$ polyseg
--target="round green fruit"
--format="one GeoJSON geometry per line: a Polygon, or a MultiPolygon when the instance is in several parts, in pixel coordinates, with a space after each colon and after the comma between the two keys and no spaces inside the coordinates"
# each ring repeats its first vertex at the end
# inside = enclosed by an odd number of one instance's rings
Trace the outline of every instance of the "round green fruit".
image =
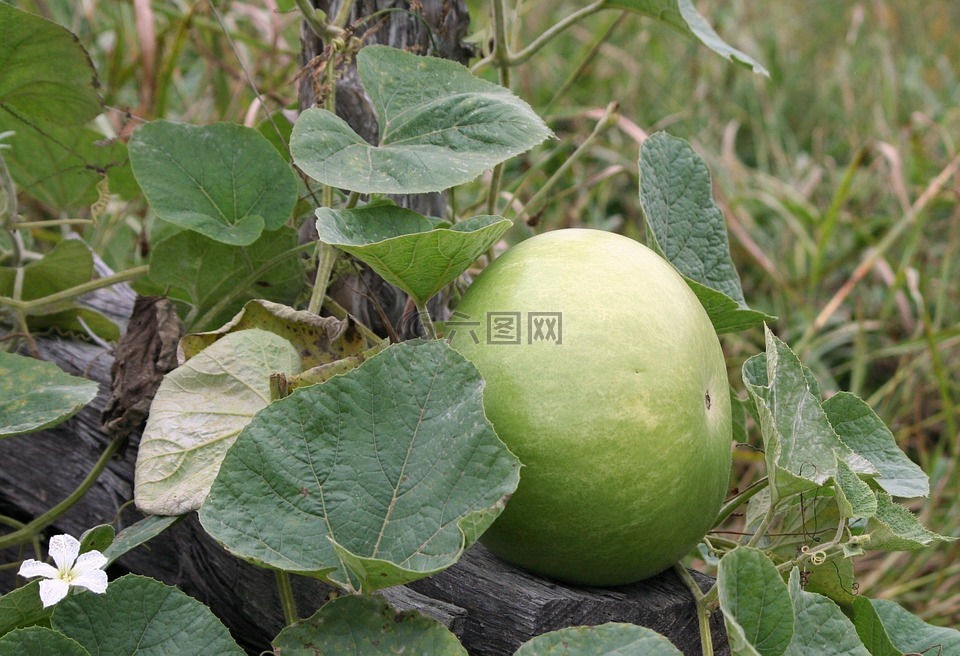
{"type": "Polygon", "coordinates": [[[495,554],[526,569],[566,582],[589,585],[620,585],[647,578],[673,565],[693,548],[713,525],[727,488],[731,462],[731,407],[724,359],[716,332],[698,299],[674,268],[648,248],[626,237],[598,230],[569,229],[546,233],[524,241],[495,260],[470,286],[447,329],[452,345],[475,364],[485,379],[484,408],[500,437],[524,464],[518,489],[481,540],[495,554]]]}

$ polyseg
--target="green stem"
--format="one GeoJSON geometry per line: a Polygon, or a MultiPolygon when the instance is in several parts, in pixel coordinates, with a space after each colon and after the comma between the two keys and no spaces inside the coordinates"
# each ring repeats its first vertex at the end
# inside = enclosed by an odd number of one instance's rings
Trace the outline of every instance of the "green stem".
{"type": "Polygon", "coordinates": [[[771,499],[771,505],[757,529],[755,533],[751,537],[746,546],[751,547],[755,547],[766,533],[769,527],[776,515],[776,505],[771,499]]]}
{"type": "Polygon", "coordinates": [[[112,440],[87,476],[81,483],[68,497],[52,508],[15,531],[0,537],[0,549],[2,549],[28,541],[45,528],[54,522],[80,500],[91,487],[95,484],[103,470],[117,451],[126,441],[126,435],[112,440]]]}
{"type": "MultiPolygon", "coordinates": [[[[600,0],[570,14],[552,26],[544,32],[528,46],[519,52],[508,57],[504,63],[514,66],[524,63],[532,57],[548,43],[566,29],[581,20],[605,8],[608,0],[600,0]]],[[[499,63],[494,57],[494,62],[499,63]]]]}
{"type": "Polygon", "coordinates": [[[315,279],[310,300],[307,308],[310,313],[318,314],[323,303],[325,295],[326,289],[329,284],[332,270],[340,252],[334,247],[323,242],[317,241],[317,266],[315,279]]]}
{"type": "Polygon", "coordinates": [[[46,305],[72,300],[86,293],[116,284],[133,280],[146,276],[150,269],[149,265],[141,265],[112,275],[94,279],[66,290],[30,301],[24,301],[0,295],[0,305],[6,305],[22,311],[27,311],[42,307],[46,305]]]}
{"type": "Polygon", "coordinates": [[[286,571],[280,570],[275,570],[276,577],[281,604],[283,611],[286,624],[288,626],[292,625],[299,621],[294,597],[289,575],[286,571]]]}
{"type": "Polygon", "coordinates": [[[343,0],[333,21],[333,26],[340,28],[344,28],[348,20],[353,7],[355,3],[355,0],[343,0]]]}
{"type": "Polygon", "coordinates": [[[69,226],[78,225],[92,225],[94,221],[87,219],[52,219],[48,220],[27,222],[20,222],[15,224],[16,229],[24,229],[43,228],[67,225],[69,226]]]}
{"type": "Polygon", "coordinates": [[[716,520],[713,526],[717,526],[726,519],[738,508],[759,492],[769,486],[769,479],[764,477],[751,485],[734,497],[724,505],[719,512],[716,520]]]}
{"type": "Polygon", "coordinates": [[[425,330],[427,339],[436,339],[437,336],[435,327],[430,317],[429,312],[425,303],[416,305],[418,313],[425,330]]]}
{"type": "MultiPolygon", "coordinates": [[[[703,656],[714,656],[713,643],[709,619],[709,612],[705,604],[706,597],[688,570],[681,564],[677,564],[673,568],[687,586],[694,598],[695,602],[703,656]]],[[[712,592],[716,585],[709,591],[712,592]]]]}
{"type": "MultiPolygon", "coordinates": [[[[309,28],[316,36],[322,39],[334,38],[342,35],[343,30],[330,22],[327,16],[324,12],[313,6],[310,0],[295,0],[296,4],[309,28]]],[[[352,2],[345,2],[343,3],[352,5],[352,2]]]]}
{"type": "MultiPolygon", "coordinates": [[[[510,56],[506,33],[505,0],[494,0],[493,5],[494,33],[494,40],[493,61],[497,68],[500,86],[510,89],[510,67],[509,62],[510,56]]],[[[496,208],[502,177],[503,163],[495,165],[492,173],[490,185],[487,194],[487,214],[496,215],[496,208]]]]}

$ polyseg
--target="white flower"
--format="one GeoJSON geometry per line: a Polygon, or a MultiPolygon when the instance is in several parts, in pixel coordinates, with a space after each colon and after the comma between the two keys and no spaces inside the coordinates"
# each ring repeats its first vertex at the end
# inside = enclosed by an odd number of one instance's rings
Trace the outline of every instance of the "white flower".
{"type": "Polygon", "coordinates": [[[106,591],[108,581],[106,573],[102,569],[107,563],[107,559],[101,552],[93,550],[79,555],[80,542],[71,536],[66,534],[53,536],[49,543],[49,553],[58,567],[32,559],[24,560],[17,574],[26,578],[41,576],[47,579],[40,582],[40,595],[43,606],[48,607],[54,605],[66,596],[70,586],[79,586],[100,594],[106,591]]]}

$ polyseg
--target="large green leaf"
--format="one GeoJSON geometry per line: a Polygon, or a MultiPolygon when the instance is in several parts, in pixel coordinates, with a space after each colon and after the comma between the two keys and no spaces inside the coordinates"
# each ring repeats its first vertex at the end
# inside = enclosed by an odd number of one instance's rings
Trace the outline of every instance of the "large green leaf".
{"type": "Polygon", "coordinates": [[[724,58],[750,68],[756,73],[769,76],[767,70],[753,58],[724,42],[707,21],[696,9],[691,0],[608,0],[607,7],[618,8],[634,11],[662,21],[684,34],[697,39],[706,46],[724,58]]]}
{"type": "Polygon", "coordinates": [[[0,638],[0,656],[90,656],[90,652],[74,640],[59,632],[45,627],[36,626],[16,630],[0,638]]]}
{"type": "Polygon", "coordinates": [[[139,448],[135,474],[135,498],[138,508],[145,513],[159,515],[179,515],[199,508],[217,474],[226,451],[255,414],[270,402],[269,379],[271,373],[295,374],[300,370],[299,355],[287,340],[266,331],[253,329],[229,334],[165,376],[156,393],[139,448]]]}
{"type": "Polygon", "coordinates": [[[842,458],[857,474],[875,474],[876,470],[866,459],[850,450],[838,437],[829,421],[811,384],[812,375],[785,343],[765,327],[766,352],[752,357],[743,365],[743,378],[749,393],[754,400],[759,415],[768,475],[776,500],[824,484],[836,471],[836,457],[842,458]]]}
{"type": "Polygon", "coordinates": [[[720,605],[725,620],[733,656],[781,656],[793,640],[795,627],[793,603],[788,590],[774,564],[764,553],[756,549],[745,547],[739,547],[724,556],[720,561],[717,581],[720,605]]]}
{"type": "Polygon", "coordinates": [[[414,211],[391,205],[379,205],[362,209],[338,211],[325,208],[318,209],[316,225],[320,240],[338,247],[363,261],[387,281],[408,293],[416,303],[423,304],[447,284],[455,279],[511,227],[511,221],[498,216],[482,215],[451,225],[439,219],[423,216],[414,211]]]}
{"type": "Polygon", "coordinates": [[[75,36],[66,29],[37,15],[27,13],[0,2],[0,115],[13,115],[44,120],[59,124],[77,125],[93,119],[100,112],[100,100],[96,91],[97,84],[94,70],[89,57],[75,36]]]}
{"type": "Polygon", "coordinates": [[[143,576],[126,575],[110,582],[105,594],[83,593],[69,596],[57,605],[52,618],[53,627],[80,643],[94,656],[122,656],[138,654],[175,654],[179,656],[243,656],[244,652],[231,637],[227,629],[206,606],[177,589],[143,576]]]}
{"type": "Polygon", "coordinates": [[[98,389],[98,383],[67,374],[51,363],[0,351],[0,438],[41,430],[57,424],[74,415],[96,397],[98,389]]]}
{"type": "Polygon", "coordinates": [[[92,202],[96,197],[94,187],[106,167],[123,160],[124,145],[120,143],[99,144],[103,136],[84,127],[101,109],[94,69],[87,54],[74,35],[64,28],[39,16],[23,12],[5,3],[0,3],[0,132],[11,130],[17,132],[10,140],[13,149],[6,156],[12,176],[23,190],[55,208],[75,207],[92,202]]]}
{"type": "Polygon", "coordinates": [[[823,407],[828,419],[844,444],[871,463],[879,473],[875,480],[877,484],[892,496],[905,497],[926,497],[929,493],[929,479],[923,471],[902,452],[891,432],[865,401],[848,392],[839,392],[824,401],[823,407]]]}
{"type": "Polygon", "coordinates": [[[896,648],[905,653],[914,654],[933,654],[945,656],[960,653],[960,631],[950,628],[930,625],[892,601],[875,599],[871,602],[890,640],[896,648]]]}
{"type": "Polygon", "coordinates": [[[39,592],[39,581],[35,580],[15,589],[0,597],[0,637],[15,629],[37,625],[48,625],[52,609],[43,607],[39,592]]]}
{"type": "Polygon", "coordinates": [[[641,654],[645,656],[681,656],[681,652],[666,638],[650,629],[632,624],[610,622],[599,626],[584,626],[570,627],[540,635],[526,642],[515,652],[515,656],[601,656],[635,656],[641,654]]]}
{"type": "Polygon", "coordinates": [[[272,145],[255,129],[228,123],[200,126],[157,120],[139,127],[130,139],[129,154],[135,176],[152,208],[164,220],[200,233],[222,243],[233,245],[249,245],[256,241],[264,230],[274,230],[284,225],[289,218],[297,197],[296,179],[291,169],[272,145]]]}
{"type": "Polygon", "coordinates": [[[351,371],[321,384],[301,388],[259,412],[228,452],[199,516],[204,528],[230,551],[246,560],[329,580],[341,586],[369,591],[422,578],[452,565],[497,515],[518,482],[519,463],[498,439],[482,410],[482,380],[475,367],[441,340],[395,344],[351,371]]]}
{"type": "Polygon", "coordinates": [[[769,315],[748,308],[744,299],[739,276],[730,257],[725,218],[713,200],[710,171],[687,141],[659,132],[646,139],[640,148],[640,201],[647,227],[649,244],[675,266],[686,279],[706,309],[718,333],[733,332],[756,326],[772,319],[769,315]]]}
{"type": "Polygon", "coordinates": [[[902,656],[903,652],[892,643],[875,606],[869,598],[858,595],[851,602],[854,624],[859,638],[869,651],[872,656],[902,656]]]}
{"type": "MultiPolygon", "coordinates": [[[[52,250],[39,260],[28,263],[23,268],[22,292],[20,298],[25,301],[35,300],[70,288],[89,281],[93,274],[93,260],[89,247],[82,241],[75,239],[66,239],[57,243],[52,250]]],[[[0,267],[0,296],[13,296],[17,272],[15,267],[0,267]]],[[[69,307],[70,303],[65,302],[37,312],[53,312],[69,307]]]]}
{"type": "Polygon", "coordinates": [[[834,602],[822,595],[805,591],[801,588],[799,570],[795,567],[791,572],[788,586],[795,617],[793,638],[786,651],[782,652],[784,656],[808,656],[812,654],[829,654],[833,656],[872,656],[858,637],[854,625],[834,602]]]}
{"type": "Polygon", "coordinates": [[[420,654],[434,656],[466,656],[467,652],[452,633],[434,620],[414,611],[397,613],[380,596],[348,595],[330,600],[312,616],[284,629],[272,642],[276,654],[327,656],[372,656],[392,654],[420,654]]]}
{"type": "Polygon", "coordinates": [[[284,227],[278,230],[265,232],[251,246],[237,246],[220,243],[195,232],[182,231],[157,243],[151,256],[151,268],[148,280],[154,283],[173,286],[185,294],[193,308],[188,323],[191,330],[218,327],[235,316],[249,299],[258,298],[281,302],[291,303],[304,288],[305,280],[300,259],[294,255],[281,257],[297,246],[297,234],[292,228],[284,227]]]}
{"type": "Polygon", "coordinates": [[[362,193],[418,193],[438,191],[470,181],[491,167],[544,141],[552,132],[526,103],[501,86],[474,77],[466,67],[444,59],[419,56],[386,46],[368,46],[359,51],[357,63],[360,80],[379,117],[379,144],[371,146],[344,121],[327,110],[312,108],[304,111],[295,124],[291,139],[291,152],[295,163],[309,176],[325,184],[362,193]]]}

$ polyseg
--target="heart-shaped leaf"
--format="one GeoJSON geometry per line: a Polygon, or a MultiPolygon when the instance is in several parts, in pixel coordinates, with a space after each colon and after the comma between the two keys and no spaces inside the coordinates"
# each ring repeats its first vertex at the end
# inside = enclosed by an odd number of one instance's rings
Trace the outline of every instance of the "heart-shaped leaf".
{"type": "Polygon", "coordinates": [[[53,654],[60,656],[90,656],[90,652],[74,640],[59,632],[45,627],[35,626],[27,628],[19,629],[0,638],[0,656],[49,656],[53,654]]]}
{"type": "Polygon", "coordinates": [[[686,141],[660,132],[645,139],[640,150],[640,201],[647,227],[650,245],[675,266],[698,296],[719,333],[739,331],[774,319],[768,315],[748,308],[744,299],[739,276],[730,258],[725,219],[713,199],[710,173],[705,163],[686,141]]]}
{"type": "Polygon", "coordinates": [[[892,601],[879,599],[869,600],[872,605],[890,641],[900,652],[910,654],[939,654],[945,656],[949,654],[960,653],[960,631],[952,628],[930,625],[892,601]]]}
{"type": "Polygon", "coordinates": [[[287,340],[268,332],[254,329],[229,334],[165,376],[156,393],[139,448],[135,474],[135,502],[143,513],[159,515],[179,515],[199,508],[217,474],[226,451],[257,411],[270,403],[269,378],[274,371],[289,375],[300,371],[299,356],[287,340]]]}
{"type": "Polygon", "coordinates": [[[344,121],[327,110],[312,108],[304,111],[295,124],[291,139],[291,152],[295,163],[309,176],[325,184],[362,193],[421,193],[438,191],[473,180],[485,170],[544,141],[552,133],[529,106],[505,88],[473,76],[466,67],[446,59],[423,57],[385,46],[367,46],[356,56],[359,78],[379,117],[379,145],[371,146],[344,121]]]}
{"type": "Polygon", "coordinates": [[[482,215],[451,225],[439,219],[423,216],[411,210],[392,205],[379,205],[355,210],[318,209],[316,223],[320,241],[334,245],[363,261],[388,282],[402,289],[418,304],[423,304],[447,284],[455,279],[512,226],[510,221],[498,216],[482,215]]]}
{"type": "Polygon", "coordinates": [[[440,340],[398,343],[349,372],[318,385],[302,388],[259,412],[230,449],[199,515],[204,529],[234,554],[253,562],[329,580],[341,586],[369,591],[418,579],[451,566],[469,544],[492,522],[518,483],[519,462],[498,439],[482,410],[482,379],[474,366],[440,340]]]}
{"type": "Polygon", "coordinates": [[[597,626],[581,626],[571,627],[543,634],[532,639],[525,643],[515,652],[515,656],[596,656],[600,654],[607,656],[633,656],[641,654],[645,656],[681,656],[681,652],[666,638],[651,629],[631,624],[613,622],[597,626]]]}
{"type": "Polygon", "coordinates": [[[195,232],[183,231],[161,241],[153,248],[149,282],[176,287],[184,293],[172,294],[177,298],[186,296],[193,308],[188,317],[191,329],[202,329],[221,325],[237,314],[250,298],[259,298],[282,302],[292,302],[303,289],[305,282],[301,261],[295,255],[283,256],[297,246],[297,234],[292,228],[284,227],[278,230],[265,232],[251,246],[236,246],[220,243],[195,232]]]}
{"type": "Polygon", "coordinates": [[[664,22],[684,34],[693,37],[724,58],[752,69],[754,73],[770,76],[768,71],[753,58],[728,44],[721,38],[697,10],[691,0],[608,0],[607,7],[619,8],[637,12],[664,22]]]}
{"type": "Polygon", "coordinates": [[[379,654],[419,654],[439,656],[466,656],[467,652],[452,633],[434,620],[414,611],[397,613],[381,597],[365,595],[348,595],[331,600],[312,616],[284,629],[272,642],[276,654],[327,654],[341,656],[373,656],[379,654]],[[322,645],[322,651],[318,651],[317,645],[322,645]]]}
{"type": "Polygon", "coordinates": [[[0,438],[37,431],[57,424],[74,415],[95,398],[98,390],[98,383],[67,374],[51,363],[0,351],[0,438]]]}
{"type": "Polygon", "coordinates": [[[152,208],[164,220],[197,232],[222,243],[242,246],[254,243],[264,230],[275,230],[284,225],[290,215],[297,198],[297,184],[292,170],[272,145],[255,129],[227,123],[199,126],[156,120],[142,126],[135,131],[129,142],[129,155],[134,174],[152,208]]]}
{"type": "Polygon", "coordinates": [[[788,590],[773,562],[761,550],[745,547],[739,547],[724,556],[720,561],[717,581],[720,603],[730,640],[732,654],[739,655],[780,656],[791,642],[794,634],[794,609],[788,590]]]}
{"type": "Polygon", "coordinates": [[[92,653],[105,656],[145,653],[172,654],[179,656],[243,656],[244,652],[231,637],[227,629],[206,606],[177,589],[143,576],[125,575],[111,582],[104,594],[85,594],[70,595],[56,606],[52,619],[53,628],[74,639],[92,653]]]}

